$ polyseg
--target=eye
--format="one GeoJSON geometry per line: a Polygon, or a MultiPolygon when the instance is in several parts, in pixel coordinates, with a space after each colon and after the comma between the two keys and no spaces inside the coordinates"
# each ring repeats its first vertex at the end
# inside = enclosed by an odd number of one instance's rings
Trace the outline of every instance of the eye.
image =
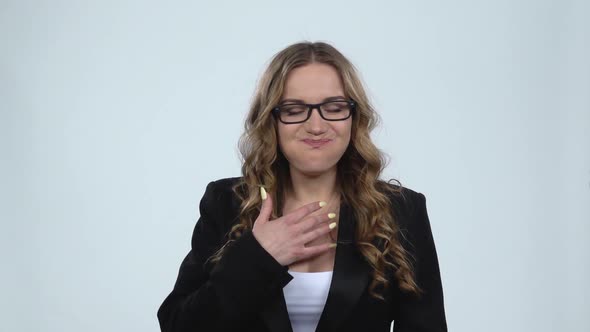
{"type": "Polygon", "coordinates": [[[298,115],[307,111],[307,107],[304,105],[284,105],[280,107],[280,108],[283,113],[290,116],[291,115],[298,115]]]}
{"type": "Polygon", "coordinates": [[[323,105],[323,110],[327,112],[333,113],[337,113],[341,112],[346,111],[350,108],[347,102],[332,102],[327,104],[323,105]]]}

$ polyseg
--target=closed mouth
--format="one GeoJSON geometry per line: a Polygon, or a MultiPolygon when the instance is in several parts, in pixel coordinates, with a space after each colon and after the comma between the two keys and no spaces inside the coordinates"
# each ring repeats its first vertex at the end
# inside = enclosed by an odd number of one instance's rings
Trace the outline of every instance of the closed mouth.
{"type": "Polygon", "coordinates": [[[321,139],[317,140],[311,139],[304,139],[303,142],[311,146],[318,147],[326,144],[332,141],[331,139],[321,139]]]}

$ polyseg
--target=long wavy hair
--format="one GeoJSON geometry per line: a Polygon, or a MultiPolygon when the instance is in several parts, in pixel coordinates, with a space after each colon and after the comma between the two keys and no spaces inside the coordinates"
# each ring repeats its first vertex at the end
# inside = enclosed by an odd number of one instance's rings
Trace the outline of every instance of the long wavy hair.
{"type": "MultiPolygon", "coordinates": [[[[274,205],[273,218],[281,216],[286,191],[291,185],[288,162],[278,146],[277,121],[270,112],[280,101],[288,74],[295,68],[312,63],[320,63],[329,65],[336,69],[342,81],[345,95],[356,102],[356,110],[352,118],[351,140],[347,149],[337,164],[338,187],[342,201],[350,205],[356,217],[355,244],[372,268],[372,279],[369,290],[373,298],[384,299],[380,293],[389,287],[389,282],[386,276],[386,269],[392,269],[400,289],[405,292],[419,294],[421,291],[416,283],[410,255],[401,244],[400,233],[388,194],[401,194],[401,183],[395,179],[396,185],[378,179],[386,164],[386,158],[372,142],[369,134],[379,122],[379,118],[370,103],[356,69],[335,47],[323,42],[301,42],[289,46],[275,55],[259,80],[245,123],[245,129],[239,141],[239,147],[242,157],[242,178],[232,189],[242,202],[238,222],[229,232],[226,245],[240,237],[244,230],[252,229],[254,222],[258,216],[262,202],[258,187],[263,186],[273,198],[274,205]]],[[[211,257],[210,261],[217,262],[223,254],[225,245],[211,257]]]]}

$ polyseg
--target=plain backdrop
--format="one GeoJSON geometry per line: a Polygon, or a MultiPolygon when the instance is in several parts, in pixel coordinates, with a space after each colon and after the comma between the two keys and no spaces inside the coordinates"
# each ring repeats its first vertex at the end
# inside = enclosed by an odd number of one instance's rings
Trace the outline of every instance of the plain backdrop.
{"type": "Polygon", "coordinates": [[[198,205],[208,181],[241,174],[237,143],[256,83],[271,56],[289,44],[303,40],[331,42],[357,65],[372,101],[384,121],[372,135],[379,148],[391,157],[384,178],[396,177],[406,186],[424,194],[440,259],[449,331],[590,331],[590,27],[589,1],[507,0],[481,1],[126,1],[4,1],[0,2],[0,205],[1,231],[0,318],[3,331],[158,331],[157,309],[174,284],[181,261],[190,247],[190,236],[198,216],[198,205]]]}

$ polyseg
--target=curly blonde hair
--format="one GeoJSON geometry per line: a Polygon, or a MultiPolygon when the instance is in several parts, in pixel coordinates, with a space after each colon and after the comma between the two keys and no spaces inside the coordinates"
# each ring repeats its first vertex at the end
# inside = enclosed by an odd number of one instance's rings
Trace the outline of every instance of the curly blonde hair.
{"type": "MultiPolygon", "coordinates": [[[[242,157],[242,178],[232,189],[242,202],[238,222],[228,233],[228,243],[240,237],[244,230],[252,229],[254,222],[259,214],[262,201],[259,192],[259,187],[264,186],[272,196],[274,204],[273,219],[281,215],[286,191],[291,186],[288,162],[278,146],[277,123],[271,113],[272,108],[278,104],[283,94],[287,75],[295,68],[312,63],[320,63],[329,65],[336,69],[342,81],[345,95],[356,102],[356,110],[353,115],[350,144],[337,165],[341,200],[351,206],[357,220],[355,232],[356,246],[372,268],[372,279],[369,289],[371,296],[380,299],[384,299],[376,289],[386,290],[389,285],[385,269],[392,268],[400,290],[417,294],[421,292],[416,282],[409,254],[401,244],[400,235],[388,194],[401,194],[401,183],[395,179],[396,186],[378,179],[386,164],[385,155],[371,142],[370,133],[379,122],[379,117],[371,105],[355,68],[335,47],[323,42],[301,42],[289,46],[274,56],[259,81],[245,124],[245,130],[240,138],[239,147],[242,157]]],[[[211,257],[210,261],[217,262],[223,254],[224,246],[211,257]]]]}

